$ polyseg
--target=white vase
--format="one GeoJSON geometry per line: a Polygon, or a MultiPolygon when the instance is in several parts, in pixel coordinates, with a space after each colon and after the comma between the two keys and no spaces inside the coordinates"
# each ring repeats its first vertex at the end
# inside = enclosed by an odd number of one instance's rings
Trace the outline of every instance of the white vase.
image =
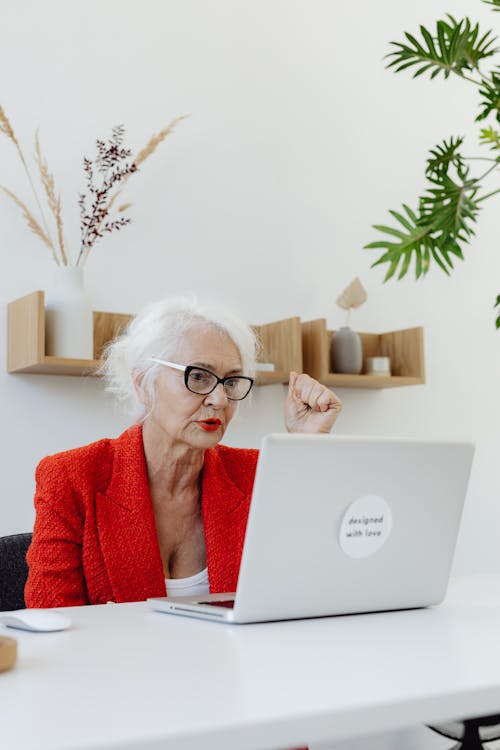
{"type": "Polygon", "coordinates": [[[45,297],[45,344],[46,354],[64,358],[87,359],[93,359],[93,315],[91,305],[85,293],[83,268],[72,266],[57,266],[52,285],[47,291],[45,297]]]}

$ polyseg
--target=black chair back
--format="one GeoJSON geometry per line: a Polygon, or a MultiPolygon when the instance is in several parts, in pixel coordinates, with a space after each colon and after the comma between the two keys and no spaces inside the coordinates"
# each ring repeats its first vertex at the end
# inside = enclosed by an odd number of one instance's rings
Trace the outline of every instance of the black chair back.
{"type": "Polygon", "coordinates": [[[26,561],[26,554],[32,538],[32,533],[19,533],[0,537],[0,611],[20,609],[25,608],[24,589],[28,573],[28,567],[26,561]]]}

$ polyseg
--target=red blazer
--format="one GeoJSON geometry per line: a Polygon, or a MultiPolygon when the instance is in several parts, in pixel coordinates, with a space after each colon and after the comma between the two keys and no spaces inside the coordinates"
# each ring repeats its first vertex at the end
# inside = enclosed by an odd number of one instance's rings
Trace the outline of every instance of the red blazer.
{"type": "MultiPolygon", "coordinates": [[[[165,583],[149,489],[141,426],[135,425],[116,439],[106,439],[43,459],[37,468],[35,501],[36,518],[32,543],[27,556],[29,571],[25,592],[26,606],[31,607],[50,607],[135,601],[166,594],[165,583]]],[[[258,450],[218,446],[206,451],[202,483],[202,515],[205,533],[208,573],[211,592],[235,591],[258,455],[258,450]]]]}

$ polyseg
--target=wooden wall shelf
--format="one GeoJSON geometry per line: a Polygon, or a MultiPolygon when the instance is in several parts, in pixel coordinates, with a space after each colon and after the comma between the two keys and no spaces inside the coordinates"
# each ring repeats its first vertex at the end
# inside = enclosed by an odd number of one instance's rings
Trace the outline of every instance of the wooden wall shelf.
{"type": "MultiPolygon", "coordinates": [[[[333,332],[328,330],[325,318],[303,323],[298,316],[254,327],[261,344],[259,361],[275,363],[275,371],[257,371],[256,384],[261,385],[287,383],[290,371],[305,372],[326,385],[333,387],[366,388],[382,388],[420,384],[425,383],[423,328],[414,328],[379,334],[361,333],[364,357],[386,355],[390,357],[393,374],[389,377],[363,374],[351,375],[332,373],[329,368],[330,343],[333,332]]],[[[98,311],[94,311],[94,359],[65,359],[45,355],[45,312],[43,291],[37,291],[8,304],[8,341],[7,368],[9,373],[25,373],[82,376],[95,376],[99,371],[101,354],[105,345],[119,334],[131,319],[132,315],[98,311]]]]}
{"type": "Polygon", "coordinates": [[[383,376],[368,374],[357,375],[334,373],[330,371],[330,344],[334,332],[327,329],[326,319],[318,319],[313,321],[302,323],[302,336],[304,371],[326,385],[334,387],[365,388],[383,388],[423,384],[425,379],[423,328],[419,327],[380,334],[360,333],[363,351],[363,358],[377,356],[389,356],[391,361],[391,376],[383,376]]]}
{"type": "Polygon", "coordinates": [[[69,375],[77,376],[86,375],[95,375],[100,365],[99,357],[104,345],[121,331],[130,319],[130,315],[101,312],[94,312],[94,359],[70,359],[45,355],[45,322],[44,291],[37,291],[9,303],[7,318],[8,338],[7,367],[8,373],[19,373],[69,375]]]}
{"type": "MultiPolygon", "coordinates": [[[[43,291],[37,291],[8,304],[8,337],[7,368],[9,373],[52,374],[52,375],[95,376],[101,364],[100,357],[106,344],[120,334],[132,317],[132,315],[98,311],[93,312],[94,332],[94,359],[66,359],[45,355],[45,297],[43,291]]],[[[266,371],[257,372],[256,383],[262,385],[287,382],[290,370],[302,371],[302,354],[301,323],[298,317],[288,319],[254,327],[261,343],[260,361],[273,362],[276,369],[270,372],[266,371]]]]}

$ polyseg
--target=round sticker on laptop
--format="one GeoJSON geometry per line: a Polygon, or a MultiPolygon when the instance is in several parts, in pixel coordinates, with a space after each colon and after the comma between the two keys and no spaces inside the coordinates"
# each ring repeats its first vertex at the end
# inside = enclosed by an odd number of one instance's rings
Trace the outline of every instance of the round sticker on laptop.
{"type": "Polygon", "coordinates": [[[379,550],[385,543],[390,535],[392,527],[392,513],[386,500],[376,495],[363,495],[350,504],[343,516],[340,528],[339,540],[341,548],[346,555],[353,558],[361,558],[370,556],[379,550]]]}

